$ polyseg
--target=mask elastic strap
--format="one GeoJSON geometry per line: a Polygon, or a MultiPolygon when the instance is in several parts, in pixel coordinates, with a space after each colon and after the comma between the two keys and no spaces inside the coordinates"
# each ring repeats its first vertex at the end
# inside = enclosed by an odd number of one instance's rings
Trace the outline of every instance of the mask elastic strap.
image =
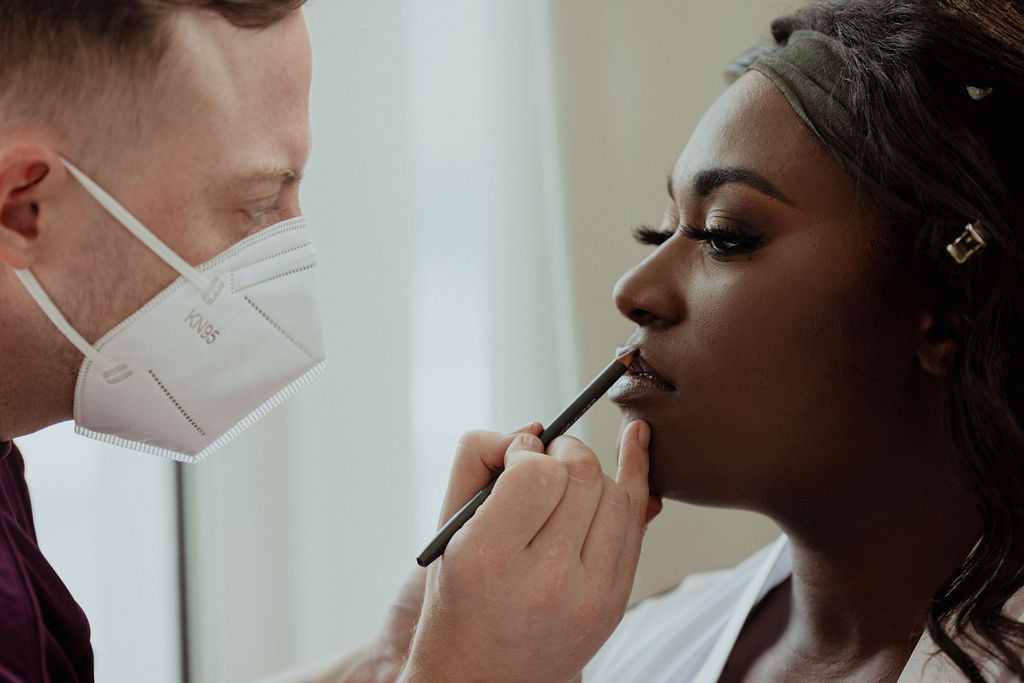
{"type": "Polygon", "coordinates": [[[115,365],[112,361],[86,341],[76,329],[71,325],[45,292],[33,274],[27,268],[14,271],[32,297],[47,316],[72,344],[90,360],[103,366],[111,367],[115,365]]]}
{"type": "Polygon", "coordinates": [[[70,162],[60,156],[61,161],[72,175],[98,203],[102,206],[128,230],[167,264],[196,287],[201,292],[207,292],[211,287],[212,282],[185,261],[151,232],[113,197],[70,162]]]}

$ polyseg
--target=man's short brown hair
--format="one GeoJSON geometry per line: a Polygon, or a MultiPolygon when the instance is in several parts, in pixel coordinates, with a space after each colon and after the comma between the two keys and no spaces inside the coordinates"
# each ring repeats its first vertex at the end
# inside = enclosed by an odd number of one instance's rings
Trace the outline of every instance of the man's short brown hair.
{"type": "Polygon", "coordinates": [[[144,4],[152,6],[188,6],[216,11],[237,26],[248,28],[259,28],[268,26],[278,21],[288,14],[305,4],[306,0],[145,0],[144,4]]]}
{"type": "Polygon", "coordinates": [[[66,133],[104,101],[117,101],[118,109],[132,108],[132,89],[139,93],[146,87],[147,77],[161,60],[169,44],[168,18],[176,11],[187,9],[213,11],[240,28],[257,29],[269,27],[305,4],[304,0],[0,0],[0,133],[20,123],[45,123],[66,133]]]}

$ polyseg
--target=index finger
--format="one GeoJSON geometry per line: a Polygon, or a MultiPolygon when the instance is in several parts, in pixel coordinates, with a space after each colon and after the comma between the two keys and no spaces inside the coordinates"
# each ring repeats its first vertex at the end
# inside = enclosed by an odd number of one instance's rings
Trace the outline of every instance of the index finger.
{"type": "Polygon", "coordinates": [[[645,524],[648,499],[648,466],[647,445],[649,441],[649,427],[645,422],[637,421],[630,424],[623,433],[616,482],[607,482],[584,545],[582,554],[584,563],[595,571],[604,571],[615,577],[627,572],[631,582],[638,557],[645,524]]]}
{"type": "Polygon", "coordinates": [[[489,483],[492,478],[503,468],[506,451],[519,433],[539,434],[540,428],[539,423],[532,423],[524,428],[508,434],[486,431],[471,431],[463,435],[457,447],[450,475],[448,487],[441,510],[440,521],[442,525],[468,501],[489,483]]]}
{"type": "MultiPolygon", "coordinates": [[[[615,571],[618,579],[631,585],[636,569],[645,528],[650,519],[651,503],[648,478],[649,472],[649,450],[651,435],[650,425],[643,421],[635,421],[627,430],[634,430],[631,436],[624,436],[621,447],[616,479],[618,484],[624,487],[629,496],[629,520],[615,571]]],[[[653,515],[660,511],[660,501],[655,501],[653,515]]]]}

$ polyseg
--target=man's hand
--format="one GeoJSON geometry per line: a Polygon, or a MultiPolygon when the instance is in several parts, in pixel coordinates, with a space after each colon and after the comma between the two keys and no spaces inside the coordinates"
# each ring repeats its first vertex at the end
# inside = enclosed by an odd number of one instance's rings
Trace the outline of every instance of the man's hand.
{"type": "Polygon", "coordinates": [[[451,541],[442,557],[429,568],[424,606],[402,681],[572,681],[619,623],[628,601],[646,522],[661,508],[653,499],[650,506],[647,486],[649,426],[637,421],[624,430],[616,482],[604,475],[593,452],[573,437],[559,437],[544,455],[537,424],[514,436],[477,431],[464,437],[458,450],[441,519],[446,521],[501,469],[505,468],[490,497],[451,541]]]}

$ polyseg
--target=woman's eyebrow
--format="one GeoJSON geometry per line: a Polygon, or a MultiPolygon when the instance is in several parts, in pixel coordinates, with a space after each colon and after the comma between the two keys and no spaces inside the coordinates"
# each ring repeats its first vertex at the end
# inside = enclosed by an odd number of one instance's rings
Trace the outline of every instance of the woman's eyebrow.
{"type": "Polygon", "coordinates": [[[729,184],[738,183],[749,187],[790,206],[796,206],[795,202],[764,177],[749,168],[739,167],[717,167],[702,170],[696,173],[692,180],[692,186],[699,197],[704,198],[717,188],[729,184]]]}

